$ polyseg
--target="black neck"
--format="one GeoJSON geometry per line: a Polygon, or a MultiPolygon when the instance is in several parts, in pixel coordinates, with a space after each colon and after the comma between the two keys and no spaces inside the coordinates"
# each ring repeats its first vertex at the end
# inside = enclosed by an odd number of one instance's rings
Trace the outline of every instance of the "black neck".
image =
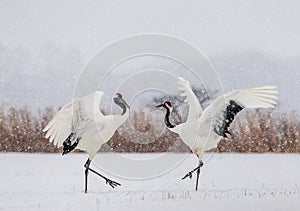
{"type": "Polygon", "coordinates": [[[127,110],[127,106],[123,104],[120,105],[120,106],[122,109],[122,114],[120,115],[124,115],[125,114],[127,110]]]}
{"type": "Polygon", "coordinates": [[[169,109],[166,109],[167,111],[165,118],[165,123],[168,128],[174,128],[175,126],[171,124],[169,119],[170,113],[169,109]]]}
{"type": "Polygon", "coordinates": [[[122,109],[122,114],[120,115],[124,115],[126,112],[128,108],[124,103],[117,101],[114,102],[122,109]]]}

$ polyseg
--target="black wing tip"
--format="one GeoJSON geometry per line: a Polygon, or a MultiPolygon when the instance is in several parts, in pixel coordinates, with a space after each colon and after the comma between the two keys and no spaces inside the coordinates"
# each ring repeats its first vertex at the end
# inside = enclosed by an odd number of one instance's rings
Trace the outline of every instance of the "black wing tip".
{"type": "Polygon", "coordinates": [[[232,136],[232,133],[229,131],[228,130],[235,117],[239,112],[245,108],[245,107],[241,105],[235,101],[234,100],[230,100],[229,103],[224,111],[223,117],[219,125],[215,125],[214,128],[214,130],[216,134],[225,138],[229,139],[228,135],[232,136]]]}
{"type": "Polygon", "coordinates": [[[223,137],[227,139],[231,139],[230,138],[232,135],[232,133],[228,131],[227,131],[223,133],[223,137]]]}
{"type": "Polygon", "coordinates": [[[76,137],[75,133],[71,133],[68,137],[63,143],[63,151],[62,155],[68,154],[70,152],[76,148],[78,144],[80,139],[82,138],[80,137],[76,137]],[[75,138],[77,139],[73,142],[73,143],[72,145],[72,140],[76,139],[75,138]]]}

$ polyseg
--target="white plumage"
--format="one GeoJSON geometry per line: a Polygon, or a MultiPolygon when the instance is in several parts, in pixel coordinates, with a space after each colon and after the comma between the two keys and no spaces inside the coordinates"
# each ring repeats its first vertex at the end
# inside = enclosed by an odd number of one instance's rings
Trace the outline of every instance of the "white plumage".
{"type": "Polygon", "coordinates": [[[185,101],[189,106],[189,113],[186,122],[175,126],[169,122],[170,109],[171,102],[167,102],[157,106],[167,108],[167,114],[165,118],[166,124],[170,130],[178,134],[185,143],[190,147],[194,154],[196,154],[199,159],[199,166],[187,174],[184,178],[191,177],[193,172],[197,170],[198,175],[196,185],[196,191],[197,189],[198,179],[200,171],[200,168],[203,164],[201,159],[204,151],[217,147],[218,144],[222,137],[226,137],[229,133],[228,128],[236,115],[244,108],[274,108],[278,100],[278,92],[275,86],[266,86],[234,90],[218,97],[216,100],[203,111],[203,110],[188,81],[180,77],[178,82],[179,86],[178,89],[182,91],[181,96],[186,97],[185,101]]]}
{"type": "MultiPolygon", "coordinates": [[[[126,121],[129,116],[129,106],[123,99],[121,94],[117,93],[113,101],[123,109],[122,115],[103,115],[98,108],[104,93],[100,91],[96,91],[80,98],[76,98],[62,107],[44,129],[43,131],[46,132],[46,138],[55,145],[58,146],[63,146],[64,154],[66,154],[75,148],[87,151],[89,155],[89,159],[85,165],[86,169],[86,181],[87,179],[87,169],[95,173],[94,170],[90,169],[89,165],[91,161],[95,156],[100,147],[111,138],[116,130],[126,121]]],[[[105,178],[107,183],[114,187],[113,181],[105,178]]],[[[85,191],[87,191],[87,183],[86,187],[85,191]]]]}

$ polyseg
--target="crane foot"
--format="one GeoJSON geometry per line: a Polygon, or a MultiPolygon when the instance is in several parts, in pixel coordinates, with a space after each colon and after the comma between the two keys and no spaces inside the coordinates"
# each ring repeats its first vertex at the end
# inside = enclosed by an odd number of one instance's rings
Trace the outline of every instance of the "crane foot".
{"type": "Polygon", "coordinates": [[[186,174],[182,179],[183,180],[187,178],[188,178],[192,179],[192,175],[195,171],[199,171],[200,173],[200,169],[203,165],[203,163],[201,159],[199,162],[199,165],[194,169],[186,174]]]}
{"type": "Polygon", "coordinates": [[[106,180],[106,184],[108,184],[113,188],[115,188],[117,186],[121,186],[121,184],[115,181],[113,181],[107,178],[106,180]]]}
{"type": "Polygon", "coordinates": [[[186,174],[182,179],[183,180],[189,177],[191,180],[192,178],[192,174],[197,170],[201,168],[199,166],[197,167],[191,171],[186,174]]]}

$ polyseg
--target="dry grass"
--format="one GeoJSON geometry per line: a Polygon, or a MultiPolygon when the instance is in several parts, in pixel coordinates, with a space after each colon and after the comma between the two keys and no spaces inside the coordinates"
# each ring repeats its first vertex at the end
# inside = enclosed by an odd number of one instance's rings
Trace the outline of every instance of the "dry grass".
{"type": "Polygon", "coordinates": [[[53,115],[53,108],[47,108],[43,110],[39,110],[37,116],[30,113],[26,107],[18,109],[11,107],[6,110],[4,106],[0,106],[0,151],[7,152],[58,152],[59,150],[55,146],[45,139],[42,130],[46,125],[49,121],[53,115]]]}
{"type": "MultiPolygon", "coordinates": [[[[232,136],[228,139],[223,139],[218,146],[218,152],[256,152],[260,153],[264,152],[287,153],[300,153],[300,121],[298,116],[295,112],[290,114],[273,114],[265,110],[245,111],[236,119],[231,127],[232,136]]],[[[44,138],[45,134],[41,131],[53,116],[55,111],[51,108],[39,110],[37,115],[33,115],[28,109],[24,108],[17,109],[13,107],[7,108],[0,106],[0,151],[5,152],[59,152],[62,150],[57,148],[46,139],[44,138]]],[[[126,139],[117,132],[110,141],[101,148],[101,151],[132,152],[163,152],[167,151],[178,152],[186,152],[190,151],[177,135],[165,130],[161,134],[154,142],[148,143],[142,135],[137,135],[132,131],[148,132],[148,135],[155,136],[156,131],[152,130],[152,126],[147,119],[147,114],[143,113],[134,113],[132,123],[135,129],[123,128],[123,132],[131,133],[127,137],[132,137],[126,139]]]]}
{"type": "Polygon", "coordinates": [[[300,121],[298,115],[294,112],[290,114],[273,114],[269,112],[257,109],[256,111],[249,112],[251,111],[246,112],[234,121],[234,123],[231,128],[232,135],[229,140],[224,139],[219,143],[218,150],[221,152],[258,152],[256,153],[265,152],[276,152],[287,153],[300,152],[300,121]]]}

